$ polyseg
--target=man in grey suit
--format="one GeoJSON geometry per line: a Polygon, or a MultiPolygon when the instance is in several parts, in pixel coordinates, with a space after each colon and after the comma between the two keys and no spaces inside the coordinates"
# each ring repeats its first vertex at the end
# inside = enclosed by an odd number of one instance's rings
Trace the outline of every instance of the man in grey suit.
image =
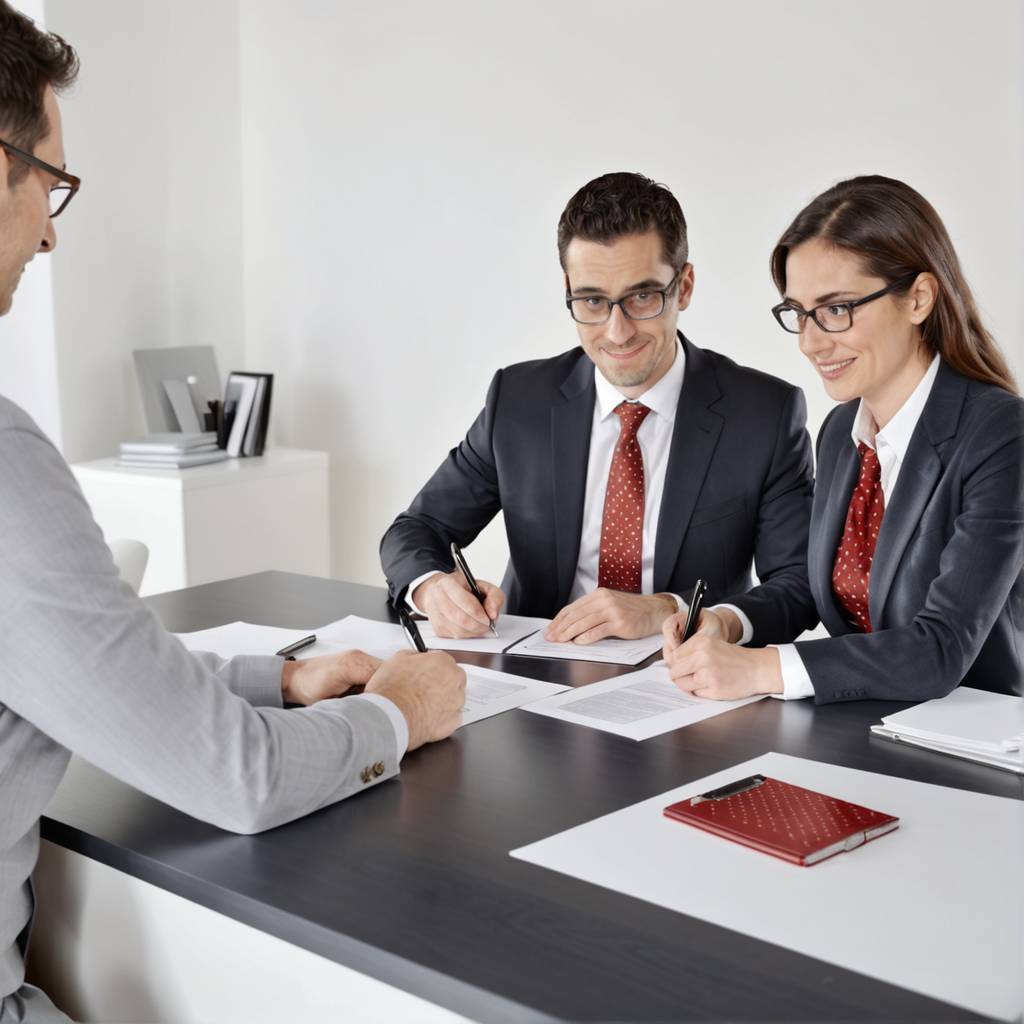
{"type": "MultiPolygon", "coordinates": [[[[0,1024],[68,1020],[38,988],[24,984],[24,961],[35,906],[31,878],[38,854],[40,814],[61,780],[72,752],[172,806],[226,829],[247,834],[279,825],[393,777],[405,751],[448,736],[461,722],[466,675],[447,654],[403,652],[383,662],[358,652],[294,663],[275,657],[221,658],[187,652],[121,579],[74,478],[58,452],[24,412],[0,396],[0,614],[4,652],[0,672],[0,1024]],[[356,683],[365,683],[365,694],[334,700],[356,683]],[[284,701],[312,706],[285,711],[284,701]]],[[[77,56],[63,40],[44,33],[0,0],[0,315],[8,311],[22,271],[37,252],[50,252],[56,243],[53,222],[78,189],[79,180],[65,172],[60,116],[53,90],[69,86],[77,72],[77,56]]]]}

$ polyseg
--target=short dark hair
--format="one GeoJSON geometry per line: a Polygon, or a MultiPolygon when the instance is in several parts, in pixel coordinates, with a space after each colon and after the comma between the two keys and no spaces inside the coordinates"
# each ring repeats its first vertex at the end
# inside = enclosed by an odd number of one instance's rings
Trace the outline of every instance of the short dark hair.
{"type": "MultiPolygon", "coordinates": [[[[914,279],[922,272],[930,272],[938,282],[938,295],[935,305],[921,326],[922,341],[929,355],[939,354],[959,373],[1018,394],[1015,378],[1003,353],[985,327],[948,232],[937,212],[921,194],[902,181],[872,174],[839,181],[808,204],[785,231],[772,253],[770,265],[773,279],[782,297],[786,290],[786,264],[790,251],[815,237],[860,259],[866,271],[890,284],[903,278],[914,279]]],[[[910,283],[896,293],[906,293],[910,283]]]]}
{"type": "MultiPolygon", "coordinates": [[[[5,0],[0,0],[0,138],[32,154],[36,145],[49,134],[51,127],[42,102],[47,84],[57,91],[68,88],[75,80],[79,67],[78,58],[73,48],[57,35],[40,31],[30,18],[12,8],[5,0]]],[[[8,178],[8,187],[28,174],[29,167],[23,161],[14,160],[8,178]]]]}
{"type": "Polygon", "coordinates": [[[639,173],[617,172],[603,175],[587,183],[570,199],[558,223],[558,250],[561,267],[566,270],[566,254],[570,242],[576,238],[608,245],[621,237],[657,231],[662,241],[664,261],[678,273],[687,262],[688,248],[686,223],[681,207],[668,188],[639,173]]]}

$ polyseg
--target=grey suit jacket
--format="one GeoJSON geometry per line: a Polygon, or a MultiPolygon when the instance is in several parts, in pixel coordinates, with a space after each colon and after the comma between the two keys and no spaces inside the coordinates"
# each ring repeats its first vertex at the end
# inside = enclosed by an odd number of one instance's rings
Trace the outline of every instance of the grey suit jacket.
{"type": "Polygon", "coordinates": [[[887,499],[868,586],[872,634],[855,632],[832,589],[833,563],[859,470],[859,456],[850,436],[858,405],[856,400],[832,410],[819,435],[817,473],[808,555],[810,583],[818,612],[833,638],[797,643],[797,649],[814,683],[816,703],[869,698],[921,701],[946,695],[959,684],[1024,696],[1024,401],[999,388],[963,377],[943,361],[912,439],[891,498],[887,499]]]}
{"type": "Polygon", "coordinates": [[[0,397],[0,862],[0,999],[18,989],[24,978],[24,955],[33,907],[30,877],[37,859],[40,815],[60,781],[72,752],[154,797],[223,828],[248,834],[278,825],[366,788],[359,774],[364,767],[384,762],[380,782],[398,773],[394,731],[386,714],[370,702],[356,699],[324,701],[307,709],[285,711],[281,706],[281,658],[237,658],[227,662],[213,655],[190,655],[121,579],[75,479],[61,457],[26,414],[0,397]]]}
{"type": "MultiPolygon", "coordinates": [[[[686,354],[685,373],[677,409],[655,545],[654,590],[688,595],[699,577],[708,581],[707,604],[727,599],[743,609],[754,626],[753,645],[794,638],[817,622],[808,588],[805,555],[812,491],[812,463],[803,394],[797,387],[696,346],[680,335],[686,354]],[[755,564],[763,585],[750,593],[751,565],[755,564]]],[[[497,372],[483,410],[467,435],[382,538],[381,558],[393,600],[423,572],[452,570],[449,543],[467,546],[499,511],[503,514],[511,556],[503,584],[509,613],[553,617],[567,603],[577,567],[582,531],[589,449],[595,400],[594,365],[580,347],[553,358],[517,364],[497,372]]]]}

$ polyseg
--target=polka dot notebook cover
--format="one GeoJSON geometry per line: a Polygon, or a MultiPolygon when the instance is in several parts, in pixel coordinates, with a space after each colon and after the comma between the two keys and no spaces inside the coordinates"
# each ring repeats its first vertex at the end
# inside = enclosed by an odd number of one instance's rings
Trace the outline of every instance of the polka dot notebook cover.
{"type": "Polygon", "coordinates": [[[799,865],[808,866],[839,853],[853,849],[898,827],[898,818],[759,774],[667,807],[664,815],[799,865]]]}

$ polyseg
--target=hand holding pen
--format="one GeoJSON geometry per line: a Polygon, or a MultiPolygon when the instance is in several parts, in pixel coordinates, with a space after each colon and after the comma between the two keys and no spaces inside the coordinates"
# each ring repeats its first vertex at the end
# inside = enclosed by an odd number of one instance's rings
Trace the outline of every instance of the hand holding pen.
{"type": "Polygon", "coordinates": [[[671,660],[672,655],[679,647],[693,636],[698,627],[703,603],[707,590],[707,583],[699,578],[695,585],[688,611],[684,620],[682,612],[677,613],[665,621],[663,628],[665,637],[664,654],[667,660],[671,660]]]}
{"type": "MultiPolygon", "coordinates": [[[[457,568],[462,574],[472,593],[486,613],[485,599],[466,561],[458,544],[453,541],[449,546],[457,568]]],[[[496,637],[500,637],[495,627],[494,619],[489,617],[488,619],[489,627],[496,637]]]]}
{"type": "Polygon", "coordinates": [[[447,638],[466,638],[479,635],[497,618],[506,597],[500,588],[484,580],[476,580],[479,596],[475,596],[464,573],[457,568],[451,573],[439,572],[421,583],[410,596],[416,608],[428,617],[436,635],[447,638]]]}

